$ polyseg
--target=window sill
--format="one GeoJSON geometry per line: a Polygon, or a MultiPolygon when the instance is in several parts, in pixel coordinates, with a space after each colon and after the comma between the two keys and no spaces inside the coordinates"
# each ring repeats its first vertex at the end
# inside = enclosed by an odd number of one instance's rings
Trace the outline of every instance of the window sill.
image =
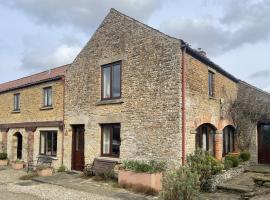
{"type": "Polygon", "coordinates": [[[45,107],[41,107],[40,110],[50,110],[54,108],[51,106],[43,106],[45,107]]]}
{"type": "Polygon", "coordinates": [[[57,160],[59,159],[55,156],[39,155],[36,157],[41,158],[51,158],[53,160],[57,160]]]}
{"type": "Polygon", "coordinates": [[[96,106],[102,105],[115,104],[120,104],[124,103],[123,100],[119,99],[112,99],[108,100],[100,100],[96,102],[96,106]]]}
{"type": "Polygon", "coordinates": [[[22,111],[18,110],[13,110],[12,113],[17,114],[15,113],[20,113],[22,111]]]}
{"type": "Polygon", "coordinates": [[[208,96],[210,100],[215,100],[217,99],[213,96],[208,96]]]}

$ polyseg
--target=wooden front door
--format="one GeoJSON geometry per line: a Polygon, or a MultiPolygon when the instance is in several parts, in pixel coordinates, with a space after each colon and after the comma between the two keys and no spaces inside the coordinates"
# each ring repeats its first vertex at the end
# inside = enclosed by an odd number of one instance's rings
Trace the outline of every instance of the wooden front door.
{"type": "Polygon", "coordinates": [[[270,164],[270,124],[260,124],[258,127],[258,162],[262,164],[270,164]]]}
{"type": "Polygon", "coordinates": [[[84,169],[85,164],[84,155],[84,125],[74,125],[73,127],[72,125],[73,133],[72,151],[72,170],[83,171],[84,169]]]}

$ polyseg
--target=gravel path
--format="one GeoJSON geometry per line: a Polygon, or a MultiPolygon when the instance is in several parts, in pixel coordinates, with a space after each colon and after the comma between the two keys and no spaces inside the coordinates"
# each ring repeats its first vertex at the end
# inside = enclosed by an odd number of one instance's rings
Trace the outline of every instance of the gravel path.
{"type": "MultiPolygon", "coordinates": [[[[121,194],[113,194],[110,196],[98,192],[94,192],[82,191],[77,190],[56,185],[41,183],[29,180],[24,181],[18,179],[27,173],[23,171],[15,171],[9,168],[4,168],[4,169],[0,167],[0,200],[42,200],[40,199],[47,200],[71,200],[75,199],[84,200],[122,200],[127,199],[125,195],[121,197],[121,194]]],[[[132,195],[132,199],[139,200],[143,199],[140,196],[132,195]]]]}

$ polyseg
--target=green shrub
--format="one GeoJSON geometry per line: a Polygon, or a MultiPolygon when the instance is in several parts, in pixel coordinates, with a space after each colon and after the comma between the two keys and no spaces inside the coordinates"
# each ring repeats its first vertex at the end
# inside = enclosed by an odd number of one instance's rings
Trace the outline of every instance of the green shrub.
{"type": "Polygon", "coordinates": [[[24,162],[23,160],[17,159],[18,160],[14,161],[14,163],[21,164],[25,163],[24,162]]]}
{"type": "Polygon", "coordinates": [[[198,174],[200,175],[199,179],[201,183],[201,188],[203,188],[203,186],[208,179],[213,175],[220,173],[223,169],[224,168],[223,164],[212,156],[207,152],[201,150],[197,150],[194,154],[189,155],[187,158],[187,165],[193,172],[198,174]]]}
{"type": "Polygon", "coordinates": [[[227,160],[231,160],[233,164],[233,167],[237,167],[239,164],[239,157],[238,156],[230,155],[226,155],[225,158],[225,162],[227,160]]]}
{"type": "Polygon", "coordinates": [[[228,170],[229,169],[233,167],[233,163],[232,160],[227,160],[229,159],[226,160],[225,158],[224,163],[224,169],[228,170]]]}
{"type": "Polygon", "coordinates": [[[58,169],[57,171],[60,172],[65,172],[66,171],[66,167],[63,165],[61,165],[58,169]]]}
{"type": "Polygon", "coordinates": [[[122,169],[127,170],[138,172],[149,173],[154,173],[161,172],[165,171],[166,167],[166,163],[164,162],[153,161],[153,160],[148,162],[144,161],[130,160],[123,162],[122,169]]]}
{"type": "Polygon", "coordinates": [[[0,160],[7,160],[7,153],[0,153],[0,160]]]}
{"type": "Polygon", "coordinates": [[[239,158],[240,156],[240,159],[244,162],[250,160],[251,155],[250,154],[250,153],[246,151],[242,151],[244,152],[241,152],[239,158]]]}
{"type": "Polygon", "coordinates": [[[197,196],[200,188],[199,177],[197,173],[190,170],[188,167],[185,166],[180,168],[165,175],[162,180],[162,188],[161,195],[164,199],[165,200],[190,200],[197,196]]]}

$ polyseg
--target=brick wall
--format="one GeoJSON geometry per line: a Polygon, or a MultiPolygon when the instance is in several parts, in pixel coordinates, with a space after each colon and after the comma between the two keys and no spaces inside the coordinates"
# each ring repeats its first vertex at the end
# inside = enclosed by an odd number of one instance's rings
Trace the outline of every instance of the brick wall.
{"type": "Polygon", "coordinates": [[[195,142],[196,130],[201,124],[207,123],[213,125],[216,129],[216,137],[215,139],[216,143],[215,147],[216,151],[216,157],[221,158],[222,153],[223,149],[222,134],[223,128],[229,125],[233,125],[232,119],[228,115],[228,103],[232,101],[236,98],[238,89],[237,84],[233,81],[220,73],[214,70],[209,66],[191,56],[192,55],[187,54],[185,62],[187,66],[187,103],[186,107],[187,111],[187,153],[192,153],[195,149],[195,142]],[[208,70],[214,71],[214,97],[209,97],[208,92],[208,70]]]}

